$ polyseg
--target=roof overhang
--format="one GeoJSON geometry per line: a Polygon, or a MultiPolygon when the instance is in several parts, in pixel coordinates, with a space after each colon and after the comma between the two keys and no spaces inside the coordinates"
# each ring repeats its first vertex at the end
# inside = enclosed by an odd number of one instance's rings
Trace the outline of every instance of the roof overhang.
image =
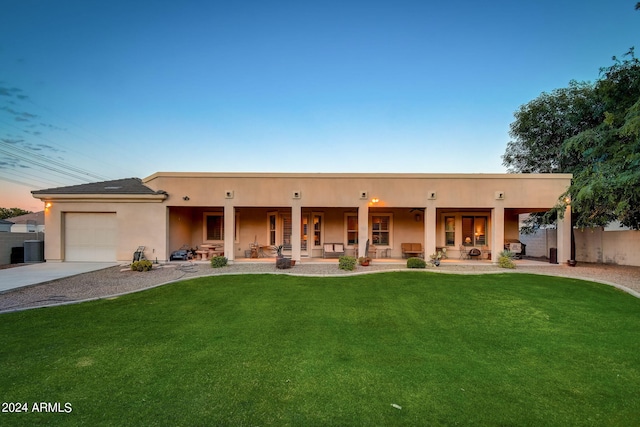
{"type": "Polygon", "coordinates": [[[168,194],[157,193],[159,194],[33,194],[33,197],[45,201],[74,202],[93,202],[97,203],[102,202],[136,202],[159,203],[163,202],[168,198],[168,194]]]}
{"type": "Polygon", "coordinates": [[[290,172],[292,173],[278,172],[274,173],[268,172],[157,172],[141,180],[144,184],[158,178],[296,178],[301,179],[308,178],[312,179],[333,178],[358,178],[389,179],[515,179],[571,179],[573,174],[555,173],[533,174],[497,173],[304,173],[290,172]]]}

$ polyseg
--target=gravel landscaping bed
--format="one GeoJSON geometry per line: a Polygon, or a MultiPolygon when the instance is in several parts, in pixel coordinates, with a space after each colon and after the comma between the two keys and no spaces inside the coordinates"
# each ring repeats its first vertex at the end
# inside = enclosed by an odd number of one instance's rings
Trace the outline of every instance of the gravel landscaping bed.
{"type": "MultiPolygon", "coordinates": [[[[380,271],[407,270],[403,264],[374,263],[368,267],[358,266],[354,272],[339,270],[337,263],[302,263],[288,270],[277,270],[274,263],[239,263],[216,269],[205,263],[174,263],[163,266],[159,266],[148,272],[132,272],[124,266],[114,267],[0,293],[0,311],[12,311],[109,297],[137,291],[172,282],[195,277],[225,274],[255,274],[264,273],[327,276],[370,273],[380,271]]],[[[541,265],[523,265],[514,270],[506,270],[490,264],[468,265],[444,264],[437,268],[433,267],[426,269],[434,272],[464,274],[499,273],[532,273],[576,278],[595,281],[620,287],[640,298],[640,267],[580,263],[575,267],[560,265],[541,265]]]]}

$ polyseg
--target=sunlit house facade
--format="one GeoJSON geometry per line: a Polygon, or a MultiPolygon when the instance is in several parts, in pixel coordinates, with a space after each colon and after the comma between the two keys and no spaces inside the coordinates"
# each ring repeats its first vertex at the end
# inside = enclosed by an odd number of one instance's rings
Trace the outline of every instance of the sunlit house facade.
{"type": "MultiPolygon", "coordinates": [[[[327,243],[341,244],[346,255],[363,255],[368,243],[376,249],[375,257],[403,258],[402,243],[419,243],[425,256],[444,250],[451,259],[470,248],[478,248],[485,260],[503,250],[506,241],[518,239],[518,214],[547,210],[557,204],[560,197],[570,185],[571,174],[488,174],[250,173],[197,173],[159,172],[141,180],[135,178],[34,191],[33,195],[45,203],[46,244],[45,257],[47,261],[129,261],[137,246],[144,246],[147,259],[168,260],[172,252],[182,247],[215,247],[232,262],[256,256],[255,249],[281,245],[285,255],[302,262],[322,258],[327,243]]],[[[569,209],[558,225],[558,260],[570,259],[570,214],[569,209]]]]}

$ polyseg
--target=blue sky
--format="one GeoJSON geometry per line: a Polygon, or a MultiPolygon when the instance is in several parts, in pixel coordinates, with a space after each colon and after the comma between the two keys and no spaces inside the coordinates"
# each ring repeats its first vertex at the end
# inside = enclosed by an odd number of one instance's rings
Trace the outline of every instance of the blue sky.
{"type": "Polygon", "coordinates": [[[571,79],[595,81],[600,68],[611,64],[612,55],[622,56],[632,45],[640,48],[640,12],[634,11],[635,0],[567,1],[560,0],[471,2],[409,1],[182,1],[3,0],[0,10],[0,206],[39,210],[42,204],[30,196],[30,190],[134,176],[145,177],[157,171],[397,172],[438,173],[505,173],[501,161],[514,111],[543,92],[566,86],[571,79]]]}

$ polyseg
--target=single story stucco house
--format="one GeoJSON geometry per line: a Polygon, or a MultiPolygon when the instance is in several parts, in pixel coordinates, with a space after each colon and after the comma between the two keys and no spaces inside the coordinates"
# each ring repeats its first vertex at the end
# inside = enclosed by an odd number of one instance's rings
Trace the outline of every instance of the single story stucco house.
{"type": "MultiPolygon", "coordinates": [[[[254,254],[250,249],[282,244],[285,254],[296,260],[322,257],[327,243],[342,244],[347,255],[364,254],[368,242],[377,249],[377,256],[402,258],[402,243],[420,243],[425,256],[445,248],[450,259],[475,246],[487,256],[500,253],[508,240],[519,238],[518,214],[549,210],[569,186],[572,177],[568,174],[425,174],[319,173],[203,173],[159,172],[143,179],[133,178],[33,191],[33,196],[44,201],[46,231],[45,259],[49,261],[130,261],[137,246],[145,246],[147,259],[168,260],[172,251],[185,247],[217,246],[231,262],[254,254]]],[[[570,208],[558,225],[558,260],[569,260],[571,235],[570,208]]]]}

